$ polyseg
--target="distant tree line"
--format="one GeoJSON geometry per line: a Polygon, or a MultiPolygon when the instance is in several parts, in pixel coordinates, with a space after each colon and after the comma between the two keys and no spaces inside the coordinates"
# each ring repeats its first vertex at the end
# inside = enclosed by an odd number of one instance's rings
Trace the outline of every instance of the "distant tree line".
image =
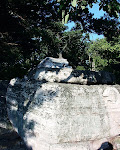
{"type": "Polygon", "coordinates": [[[114,37],[114,41],[112,41],[108,42],[106,38],[100,39],[97,40],[89,43],[89,48],[87,49],[87,53],[89,57],[90,59],[91,57],[91,61],[90,63],[94,62],[95,64],[95,69],[96,71],[103,70],[111,72],[114,74],[115,74],[116,78],[116,82],[119,83],[120,83],[120,35],[118,38],[114,37]]]}

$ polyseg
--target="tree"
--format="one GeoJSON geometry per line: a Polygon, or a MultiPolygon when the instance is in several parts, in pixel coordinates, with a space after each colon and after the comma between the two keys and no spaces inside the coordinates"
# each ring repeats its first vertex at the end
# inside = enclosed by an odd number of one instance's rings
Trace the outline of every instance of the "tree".
{"type": "MultiPolygon", "coordinates": [[[[94,31],[99,34],[104,34],[104,36],[108,38],[109,42],[111,40],[113,36],[117,36],[120,34],[119,25],[120,6],[120,4],[119,0],[104,0],[106,1],[100,0],[73,0],[71,3],[71,0],[59,0],[60,2],[60,10],[61,12],[65,11],[64,12],[63,18],[65,23],[68,22],[65,20],[69,20],[72,21],[77,22],[82,29],[86,32],[94,32],[94,31]],[[89,12],[89,7],[92,7],[94,3],[97,3],[99,6],[100,11],[101,9],[105,11],[106,13],[107,14],[103,17],[102,17],[99,19],[96,18],[96,19],[92,17],[94,15],[89,12]]],[[[78,28],[78,26],[75,27],[78,28]]]]}
{"type": "MultiPolygon", "coordinates": [[[[21,72],[19,76],[23,76],[31,66],[32,67],[39,62],[37,61],[47,56],[52,56],[57,57],[58,53],[65,45],[61,43],[63,40],[62,36],[64,37],[63,33],[66,27],[60,22],[68,15],[68,20],[73,21],[77,23],[75,30],[77,29],[81,29],[85,32],[91,31],[93,30],[100,33],[106,29],[107,25],[103,26],[101,30],[97,30],[99,29],[96,25],[97,20],[92,18],[92,14],[89,12],[88,5],[92,7],[92,4],[98,2],[95,0],[90,0],[88,1],[84,0],[80,1],[74,0],[71,4],[71,0],[45,0],[41,1],[37,0],[5,0],[0,2],[0,21],[1,19],[0,28],[0,45],[1,45],[0,49],[2,56],[0,56],[0,75],[1,79],[9,79],[18,76],[18,70],[21,72]]],[[[117,18],[117,13],[119,13],[119,3],[115,0],[113,2],[108,0],[104,2],[101,0],[99,4],[101,10],[104,6],[105,11],[112,17],[117,18]],[[112,11],[107,12],[107,7],[109,6],[112,11]]],[[[119,31],[117,25],[115,29],[116,33],[119,31]]],[[[104,25],[103,19],[101,21],[104,25]]],[[[115,23],[118,22],[116,18],[115,23]]],[[[114,26],[114,21],[113,24],[114,26]]],[[[77,44],[77,39],[76,42],[77,44]]]]}
{"type": "MultiPolygon", "coordinates": [[[[84,0],[80,1],[76,0],[71,1],[59,0],[60,2],[60,9],[63,13],[64,11],[62,18],[65,21],[62,21],[66,23],[68,20],[73,21],[77,23],[76,28],[77,29],[82,28],[84,32],[95,32],[99,34],[103,34],[106,37],[107,41],[111,41],[112,40],[113,42],[119,37],[120,33],[119,24],[120,6],[120,2],[117,0],[105,0],[107,1],[99,0],[84,0]],[[106,13],[106,15],[105,15],[99,19],[96,18],[96,19],[92,17],[93,13],[92,15],[89,11],[88,5],[90,7],[92,7],[94,3],[98,3],[99,7],[99,10],[103,9],[106,13]]],[[[105,65],[106,62],[101,60],[101,64],[105,65]]],[[[100,59],[101,58],[97,57],[98,61],[100,61],[100,59]]],[[[114,49],[113,51],[114,55],[116,53],[114,49]]],[[[90,55],[89,56],[90,58],[90,55]]],[[[94,60],[93,61],[94,63],[94,60]]]]}
{"type": "Polygon", "coordinates": [[[81,30],[71,30],[73,31],[65,32],[64,32],[62,41],[63,49],[62,47],[63,53],[64,58],[68,58],[67,59],[73,67],[74,68],[75,68],[79,65],[83,65],[85,64],[85,60],[88,59],[88,56],[85,51],[86,51],[87,43],[89,40],[89,36],[88,34],[84,34],[84,37],[83,35],[83,31],[81,30]]]}
{"type": "MultiPolygon", "coordinates": [[[[120,68],[120,40],[115,40],[119,42],[112,42],[114,41],[108,42],[105,37],[104,39],[100,39],[99,41],[99,39],[91,43],[89,47],[87,52],[90,57],[94,60],[95,64],[96,71],[97,70],[104,70],[112,72],[116,75],[117,82],[120,83],[120,80],[118,80],[120,75],[119,66],[120,68]]],[[[120,36],[117,38],[120,39],[120,36]]]]}
{"type": "MultiPolygon", "coordinates": [[[[53,22],[55,21],[59,21],[59,16],[56,15],[56,11],[53,7],[54,3],[48,2],[47,4],[47,0],[40,1],[36,0],[19,0],[21,1],[15,0],[7,0],[3,1],[0,1],[0,21],[1,19],[0,28],[0,49],[1,53],[0,60],[0,78],[3,79],[10,79],[19,75],[21,77],[26,73],[29,68],[34,66],[36,64],[47,55],[52,55],[52,51],[53,52],[57,50],[53,49],[54,46],[57,47],[56,43],[53,35],[53,39],[49,33],[51,32],[53,33],[51,29],[54,24],[54,28],[60,28],[57,30],[62,30],[62,31],[66,28],[64,27],[57,27],[56,23],[53,22]],[[50,42],[52,38],[53,42],[50,42]],[[19,70],[20,74],[17,74],[19,70]],[[47,37],[48,39],[50,41],[47,41],[47,37]]],[[[53,54],[54,57],[56,55],[54,54],[53,54]]],[[[55,35],[55,30],[54,32],[55,35]]]]}

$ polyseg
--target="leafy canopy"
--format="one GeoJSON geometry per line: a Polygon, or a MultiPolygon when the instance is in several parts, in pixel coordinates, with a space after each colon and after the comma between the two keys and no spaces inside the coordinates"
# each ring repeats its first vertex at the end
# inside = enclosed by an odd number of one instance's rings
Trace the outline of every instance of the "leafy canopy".
{"type": "Polygon", "coordinates": [[[86,32],[90,32],[94,31],[100,34],[104,34],[110,41],[114,35],[116,38],[119,34],[119,19],[118,21],[119,15],[120,7],[119,1],[115,0],[104,0],[106,1],[100,0],[101,1],[93,0],[72,0],[74,1],[68,0],[41,0],[43,1],[37,0],[5,0],[0,2],[0,21],[1,19],[0,28],[0,53],[1,51],[0,60],[0,75],[1,79],[9,79],[18,76],[18,72],[20,72],[19,76],[24,75],[29,68],[35,65],[42,59],[47,56],[57,57],[59,51],[63,49],[63,55],[69,58],[69,62],[71,60],[72,64],[75,65],[77,64],[73,63],[76,60],[71,57],[75,50],[75,58],[80,60],[79,56],[82,54],[85,48],[84,42],[82,42],[82,34],[86,32]],[[88,6],[92,7],[93,3],[98,3],[101,9],[107,12],[108,16],[98,19],[92,18],[93,14],[89,12],[88,6]],[[62,21],[66,19],[66,21],[75,21],[77,26],[73,29],[74,31],[68,33],[64,33],[66,28],[62,22],[62,21]],[[81,30],[80,32],[75,30],[81,30]]]}
{"type": "Polygon", "coordinates": [[[106,39],[106,38],[98,40],[95,41],[90,44],[88,50],[87,49],[87,54],[92,58],[95,63],[95,66],[96,70],[104,70],[109,71],[115,74],[116,75],[116,79],[119,84],[120,82],[119,78],[120,74],[120,69],[119,71],[120,65],[120,35],[117,40],[115,41],[117,42],[110,41],[112,42],[108,42],[106,39]]]}

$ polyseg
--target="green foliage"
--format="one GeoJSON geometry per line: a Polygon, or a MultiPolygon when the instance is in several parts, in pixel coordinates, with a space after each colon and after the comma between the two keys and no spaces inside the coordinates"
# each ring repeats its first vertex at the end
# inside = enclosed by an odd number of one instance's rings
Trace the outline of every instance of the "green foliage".
{"type": "Polygon", "coordinates": [[[84,66],[77,66],[76,69],[79,70],[86,70],[84,66]]]}
{"type": "Polygon", "coordinates": [[[0,59],[0,79],[10,79],[17,76],[22,77],[25,73],[26,75],[27,70],[40,62],[40,60],[47,56],[48,55],[52,56],[51,55],[55,56],[58,44],[57,38],[55,38],[55,36],[56,32],[60,32],[64,30],[66,28],[62,26],[57,22],[60,18],[57,13],[56,15],[56,10],[58,6],[56,6],[51,1],[47,2],[47,0],[40,1],[36,0],[24,0],[26,1],[20,0],[21,1],[13,0],[7,0],[3,1],[0,1],[0,21],[1,19],[0,28],[0,50],[1,54],[0,59]],[[53,9],[53,4],[56,7],[54,8],[53,9]]]}
{"type": "Polygon", "coordinates": [[[120,41],[116,40],[117,41],[119,42],[106,42],[108,41],[104,38],[105,39],[97,40],[96,41],[91,43],[88,49],[87,54],[92,58],[95,63],[95,66],[96,70],[104,70],[112,72],[116,75],[117,83],[120,83],[119,79],[120,73],[119,69],[120,65],[120,41]]]}
{"type": "Polygon", "coordinates": [[[59,8],[61,12],[64,10],[64,19],[66,16],[67,18],[69,13],[69,19],[71,21],[73,21],[79,23],[81,27],[84,31],[88,31],[90,32],[94,31],[98,33],[99,34],[104,34],[106,38],[107,36],[109,41],[115,35],[117,36],[120,31],[119,28],[119,24],[120,6],[120,2],[117,0],[75,0],[72,2],[69,0],[68,1],[64,0],[60,0],[60,8],[59,8]],[[107,15],[103,17],[99,18],[101,19],[93,18],[93,14],[90,13],[88,8],[91,7],[92,9],[93,4],[95,4],[96,2],[99,6],[99,10],[103,10],[105,11],[107,15]],[[75,5],[73,5],[73,2],[77,4],[75,5]]]}
{"type": "MultiPolygon", "coordinates": [[[[95,31],[100,34],[104,34],[110,41],[115,33],[117,38],[119,31],[119,20],[117,20],[119,13],[119,4],[117,0],[111,1],[107,0],[105,2],[101,0],[99,4],[101,9],[103,9],[107,12],[110,17],[102,18],[99,20],[91,18],[94,15],[89,12],[88,6],[92,7],[93,3],[97,3],[97,0],[81,0],[83,1],[74,0],[72,4],[70,0],[41,0],[43,1],[35,0],[4,0],[0,2],[0,50],[1,54],[0,59],[0,79],[10,79],[17,76],[22,77],[27,72],[29,68],[34,67],[42,59],[47,56],[57,57],[59,52],[63,50],[63,56],[68,59],[74,67],[83,64],[85,59],[88,59],[86,52],[87,43],[85,39],[88,36],[82,36],[83,33],[90,31],[95,31]],[[64,9],[64,16],[68,15],[69,21],[76,21],[76,27],[70,32],[64,32],[66,28],[62,23],[62,12],[64,9]],[[99,24],[103,24],[100,27],[99,24]],[[111,21],[111,16],[113,18],[111,21]]],[[[115,37],[113,40],[115,41],[115,37]]],[[[117,50],[117,44],[116,47],[117,50]]]]}
{"type": "Polygon", "coordinates": [[[80,30],[73,31],[75,30],[68,32],[64,32],[62,42],[62,46],[63,54],[64,58],[68,58],[67,59],[74,68],[76,68],[79,64],[83,64],[83,62],[86,58],[87,57],[88,57],[85,52],[86,46],[87,46],[87,42],[89,39],[88,35],[87,34],[83,36],[83,32],[84,31],[80,30]]]}

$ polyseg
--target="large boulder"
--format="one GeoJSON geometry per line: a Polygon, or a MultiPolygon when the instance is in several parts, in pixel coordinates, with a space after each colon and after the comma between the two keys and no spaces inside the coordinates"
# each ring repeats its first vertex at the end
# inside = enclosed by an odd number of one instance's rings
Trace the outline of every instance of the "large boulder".
{"type": "MultiPolygon", "coordinates": [[[[40,73],[39,69],[49,70],[47,66],[45,69],[45,63],[43,63],[44,67],[40,66],[38,70],[38,66],[34,71],[30,72],[29,76],[22,79],[15,79],[11,80],[7,92],[7,104],[8,114],[9,118],[13,125],[15,129],[24,140],[27,146],[33,150],[95,150],[99,149],[102,143],[106,142],[120,134],[120,121],[119,117],[120,113],[120,85],[87,85],[59,83],[43,79],[38,78],[40,73]]],[[[64,66],[60,64],[58,69],[71,69],[68,65],[64,66]]],[[[53,71],[51,66],[50,70],[53,71]]]]}

